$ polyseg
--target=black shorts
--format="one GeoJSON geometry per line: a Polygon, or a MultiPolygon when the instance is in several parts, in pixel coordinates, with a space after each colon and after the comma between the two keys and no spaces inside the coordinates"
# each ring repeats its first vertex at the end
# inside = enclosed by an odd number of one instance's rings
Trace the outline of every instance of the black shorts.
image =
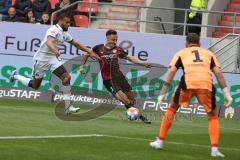
{"type": "Polygon", "coordinates": [[[129,84],[125,77],[124,76],[120,76],[109,80],[103,80],[103,83],[107,90],[114,95],[120,90],[124,92],[128,92],[132,90],[132,88],[129,84]]]}

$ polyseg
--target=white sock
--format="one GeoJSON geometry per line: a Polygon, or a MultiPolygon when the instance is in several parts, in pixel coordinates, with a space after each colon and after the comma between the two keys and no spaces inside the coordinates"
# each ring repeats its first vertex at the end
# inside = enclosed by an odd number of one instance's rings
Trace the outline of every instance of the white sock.
{"type": "Polygon", "coordinates": [[[29,83],[31,79],[29,78],[27,78],[18,74],[14,76],[14,80],[15,79],[21,82],[26,86],[28,86],[29,83]]]}
{"type": "Polygon", "coordinates": [[[158,138],[157,139],[157,140],[159,144],[163,144],[164,140],[162,140],[158,138]]]}
{"type": "Polygon", "coordinates": [[[66,110],[70,107],[71,103],[71,99],[70,98],[71,94],[71,90],[70,92],[71,88],[70,84],[69,86],[64,86],[63,84],[62,88],[63,96],[64,94],[65,108],[66,110]]]}
{"type": "Polygon", "coordinates": [[[214,153],[218,151],[218,147],[214,147],[216,146],[212,147],[211,148],[211,152],[214,153]]]}

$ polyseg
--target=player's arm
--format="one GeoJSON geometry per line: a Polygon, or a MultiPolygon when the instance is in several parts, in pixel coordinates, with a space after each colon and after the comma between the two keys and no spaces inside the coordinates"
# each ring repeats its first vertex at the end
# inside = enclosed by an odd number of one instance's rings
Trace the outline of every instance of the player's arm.
{"type": "MultiPolygon", "coordinates": [[[[171,66],[168,70],[166,79],[164,83],[164,85],[167,85],[169,87],[173,79],[174,78],[177,71],[177,67],[175,66],[171,66]]],[[[168,91],[166,90],[167,91],[163,92],[161,93],[165,93],[168,91]]],[[[163,91],[165,90],[161,90],[163,91]]]]}
{"type": "Polygon", "coordinates": [[[152,65],[143,62],[136,58],[136,57],[128,55],[129,54],[122,49],[123,48],[118,47],[119,52],[120,50],[119,57],[119,58],[128,60],[129,61],[135,64],[136,64],[147,67],[148,68],[152,67],[150,66],[152,65]]]}
{"type": "Polygon", "coordinates": [[[218,66],[214,66],[212,69],[213,72],[222,90],[224,97],[224,104],[226,107],[231,105],[232,101],[232,98],[230,92],[228,90],[226,82],[220,69],[218,66]]]}
{"type": "Polygon", "coordinates": [[[54,37],[50,36],[48,36],[47,39],[47,43],[46,44],[49,49],[51,49],[49,50],[57,56],[55,57],[59,57],[60,56],[60,52],[58,50],[55,46],[56,42],[56,39],[54,37]]]}
{"type": "Polygon", "coordinates": [[[169,65],[169,68],[167,72],[167,75],[161,90],[160,93],[160,95],[158,97],[158,102],[160,106],[163,102],[167,94],[167,92],[176,73],[178,69],[183,67],[183,66],[180,56],[177,54],[175,54],[171,61],[169,65]]]}
{"type": "Polygon", "coordinates": [[[170,66],[170,68],[168,70],[166,78],[163,85],[159,96],[158,97],[158,102],[160,106],[161,106],[161,105],[163,102],[167,94],[167,92],[175,75],[177,71],[178,70],[176,66],[170,66]]]}
{"type": "Polygon", "coordinates": [[[137,58],[133,56],[127,55],[126,58],[127,60],[135,64],[136,64],[147,67],[148,68],[152,67],[151,66],[150,64],[146,63],[145,63],[141,61],[137,58]]]}
{"type": "Polygon", "coordinates": [[[221,71],[219,67],[216,66],[212,69],[215,76],[216,77],[219,84],[222,90],[223,89],[227,87],[227,86],[226,82],[221,71]]]}
{"type": "Polygon", "coordinates": [[[78,42],[74,40],[73,40],[69,42],[77,48],[89,54],[90,57],[99,59],[99,56],[94,52],[90,49],[78,42]]]}
{"type": "MultiPolygon", "coordinates": [[[[85,65],[89,57],[89,54],[83,54],[81,61],[80,69],[80,73],[85,74],[86,73],[84,69],[84,65],[85,65]]],[[[100,45],[97,45],[92,48],[92,52],[95,52],[93,53],[97,55],[98,46],[100,45]]]]}
{"type": "Polygon", "coordinates": [[[80,73],[85,74],[86,73],[84,69],[84,65],[85,65],[88,59],[89,55],[85,54],[84,53],[81,60],[80,71],[79,69],[80,73]]]}

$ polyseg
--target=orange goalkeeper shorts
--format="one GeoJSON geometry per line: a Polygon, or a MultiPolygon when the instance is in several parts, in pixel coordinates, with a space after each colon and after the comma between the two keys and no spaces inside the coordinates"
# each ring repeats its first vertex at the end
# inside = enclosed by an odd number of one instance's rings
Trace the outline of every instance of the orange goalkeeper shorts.
{"type": "Polygon", "coordinates": [[[178,89],[177,89],[172,97],[172,104],[178,105],[181,106],[188,107],[190,103],[192,97],[196,97],[200,105],[201,105],[205,108],[206,112],[210,112],[215,109],[217,105],[216,104],[216,99],[215,94],[216,96],[216,90],[214,86],[212,90],[213,91],[210,91],[206,89],[192,89],[182,90],[179,86],[178,89]]]}

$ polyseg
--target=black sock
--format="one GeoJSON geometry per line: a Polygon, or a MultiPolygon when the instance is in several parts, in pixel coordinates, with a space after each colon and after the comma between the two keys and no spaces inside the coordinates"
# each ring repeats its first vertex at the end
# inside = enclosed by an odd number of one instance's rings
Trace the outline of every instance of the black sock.
{"type": "Polygon", "coordinates": [[[147,120],[147,118],[141,114],[139,115],[139,119],[143,121],[147,120]]]}
{"type": "Polygon", "coordinates": [[[125,108],[128,109],[131,107],[129,105],[125,105],[125,108]]]}

